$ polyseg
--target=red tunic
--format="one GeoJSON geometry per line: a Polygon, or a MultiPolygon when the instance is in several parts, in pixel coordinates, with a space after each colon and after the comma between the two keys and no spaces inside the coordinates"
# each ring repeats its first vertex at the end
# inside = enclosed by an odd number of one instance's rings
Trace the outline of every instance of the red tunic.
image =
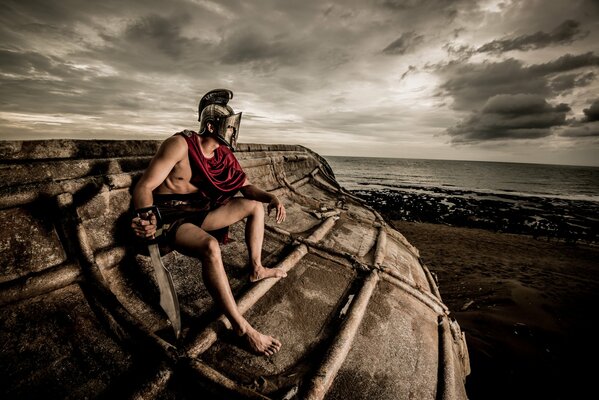
{"type": "MultiPolygon", "coordinates": [[[[186,130],[176,134],[185,138],[188,145],[188,150],[189,160],[192,172],[192,176],[190,183],[197,187],[199,195],[206,198],[210,203],[210,210],[214,209],[228,202],[230,198],[234,196],[246,181],[246,175],[238,161],[231,150],[227,146],[221,145],[215,151],[213,157],[209,158],[205,157],[200,147],[197,132],[186,130]]],[[[219,238],[223,243],[227,243],[227,227],[219,234],[225,234],[219,238]]]]}
{"type": "Polygon", "coordinates": [[[209,158],[205,157],[200,147],[197,132],[187,130],[176,134],[183,136],[187,142],[189,159],[192,173],[191,183],[196,186],[201,194],[210,200],[213,209],[225,203],[236,194],[246,181],[246,175],[233,153],[227,146],[221,145],[215,151],[213,157],[209,158]]]}

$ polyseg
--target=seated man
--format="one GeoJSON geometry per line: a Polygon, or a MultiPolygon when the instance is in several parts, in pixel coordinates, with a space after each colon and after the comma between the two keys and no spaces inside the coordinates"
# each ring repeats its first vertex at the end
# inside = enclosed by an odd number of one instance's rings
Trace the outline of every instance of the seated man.
{"type": "MultiPolygon", "coordinates": [[[[201,259],[203,279],[210,294],[229,320],[237,333],[246,338],[249,345],[256,352],[270,356],[280,349],[281,341],[256,331],[239,312],[224,269],[219,244],[213,234],[226,241],[226,229],[232,224],[246,217],[245,237],[252,269],[250,280],[255,281],[267,278],[287,276],[283,270],[264,268],[261,262],[261,252],[264,234],[264,209],[262,203],[268,203],[268,213],[275,209],[277,224],[286,219],[286,209],[277,197],[258,188],[250,183],[232,152],[236,143],[241,114],[234,114],[230,106],[226,104],[233,94],[229,91],[219,90],[207,93],[200,104],[200,133],[185,131],[178,133],[164,141],[132,193],[135,210],[156,204],[162,216],[164,225],[162,234],[169,245],[180,253],[201,259]],[[233,197],[239,190],[244,197],[233,197]],[[218,94],[227,93],[224,100],[218,94]],[[217,96],[209,97],[216,92],[217,96]]],[[[132,226],[139,237],[152,238],[156,232],[156,217],[149,215],[149,219],[133,218],[132,226]]]]}

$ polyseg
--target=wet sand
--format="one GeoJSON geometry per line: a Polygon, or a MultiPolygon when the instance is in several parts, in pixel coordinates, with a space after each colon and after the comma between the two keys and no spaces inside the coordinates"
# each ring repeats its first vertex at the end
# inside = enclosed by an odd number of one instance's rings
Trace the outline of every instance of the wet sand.
{"type": "Polygon", "coordinates": [[[580,244],[575,245],[522,235],[494,232],[480,229],[455,227],[440,224],[394,221],[394,225],[414,245],[419,249],[424,263],[437,274],[442,297],[466,334],[470,356],[472,372],[467,379],[466,388],[470,399],[565,399],[594,397],[599,347],[594,328],[598,314],[596,308],[599,303],[599,247],[580,244]]]}

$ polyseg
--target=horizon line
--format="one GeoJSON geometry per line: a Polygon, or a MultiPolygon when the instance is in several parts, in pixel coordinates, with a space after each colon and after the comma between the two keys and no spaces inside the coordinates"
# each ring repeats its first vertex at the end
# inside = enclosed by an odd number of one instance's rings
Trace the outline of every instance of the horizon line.
{"type": "Polygon", "coordinates": [[[479,160],[457,159],[431,158],[405,157],[379,156],[366,156],[344,155],[328,155],[322,154],[323,157],[337,157],[360,158],[391,159],[414,160],[437,161],[449,161],[470,162],[493,163],[516,164],[544,165],[556,166],[575,167],[582,167],[599,168],[599,164],[595,165],[579,164],[560,164],[556,163],[536,162],[503,161],[491,160],[479,160]]]}

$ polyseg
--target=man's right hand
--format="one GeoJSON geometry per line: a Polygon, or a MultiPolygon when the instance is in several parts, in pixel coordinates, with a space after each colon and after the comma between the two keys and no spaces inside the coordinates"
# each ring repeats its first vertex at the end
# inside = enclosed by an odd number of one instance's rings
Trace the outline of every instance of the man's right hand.
{"type": "Polygon", "coordinates": [[[135,233],[138,237],[145,238],[153,238],[156,232],[157,228],[157,220],[155,215],[151,212],[146,212],[140,214],[132,219],[131,227],[134,229],[135,233]]]}

